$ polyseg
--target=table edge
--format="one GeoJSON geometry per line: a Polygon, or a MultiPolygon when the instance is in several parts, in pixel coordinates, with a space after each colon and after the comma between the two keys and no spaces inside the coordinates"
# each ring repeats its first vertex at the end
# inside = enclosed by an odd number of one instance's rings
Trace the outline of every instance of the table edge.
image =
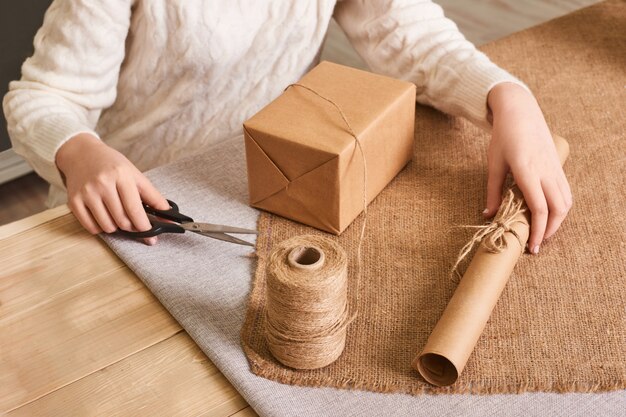
{"type": "Polygon", "coordinates": [[[22,219],[0,226],[0,240],[8,239],[18,234],[36,227],[44,223],[71,213],[69,207],[65,204],[51,209],[49,209],[22,219]]]}

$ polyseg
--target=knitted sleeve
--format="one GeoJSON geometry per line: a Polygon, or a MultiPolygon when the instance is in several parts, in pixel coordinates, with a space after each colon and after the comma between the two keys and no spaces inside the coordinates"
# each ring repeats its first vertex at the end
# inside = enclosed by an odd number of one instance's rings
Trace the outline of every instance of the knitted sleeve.
{"type": "Polygon", "coordinates": [[[358,52],[374,72],[413,82],[417,85],[417,101],[434,107],[449,114],[463,116],[480,126],[489,130],[487,96],[492,87],[501,82],[513,82],[527,88],[522,82],[493,63],[460,33],[455,23],[445,17],[442,8],[429,0],[382,0],[378,1],[356,0],[338,1],[334,16],[358,52]]]}
{"type": "Polygon", "coordinates": [[[15,152],[23,156],[44,179],[57,186],[64,187],[55,159],[56,152],[65,141],[79,133],[86,132],[98,137],[94,130],[101,111],[114,102],[120,66],[124,58],[125,40],[129,29],[131,10],[131,0],[109,0],[89,1],[55,0],[45,14],[43,25],[36,34],[34,41],[34,54],[22,65],[22,76],[20,80],[11,82],[3,103],[9,133],[15,152]]]}

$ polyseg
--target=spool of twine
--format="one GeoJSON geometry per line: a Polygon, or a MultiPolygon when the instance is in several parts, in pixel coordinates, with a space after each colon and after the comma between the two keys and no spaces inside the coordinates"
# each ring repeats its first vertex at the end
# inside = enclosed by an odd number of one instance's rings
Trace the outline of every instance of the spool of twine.
{"type": "MultiPolygon", "coordinates": [[[[295,237],[282,242],[275,248],[268,258],[266,296],[266,338],[270,351],[276,359],[285,365],[297,369],[317,369],[331,364],[342,354],[345,344],[347,327],[355,318],[357,313],[350,315],[347,296],[348,284],[347,256],[343,249],[332,240],[319,236],[306,235],[295,237]]],[[[286,88],[300,87],[332,105],[338,112],[348,131],[355,141],[355,146],[359,149],[363,164],[363,180],[362,197],[364,214],[357,247],[356,298],[355,306],[359,304],[358,288],[361,274],[361,249],[365,234],[367,218],[367,164],[362,144],[340,106],[333,100],[321,94],[311,87],[295,82],[286,88]]]]}
{"type": "Polygon", "coordinates": [[[347,326],[353,319],[348,313],[347,290],[347,256],[343,249],[332,240],[321,236],[304,235],[291,238],[280,243],[270,254],[267,265],[266,308],[266,339],[270,350],[274,357],[284,365],[297,369],[316,369],[329,365],[337,359],[344,350],[347,326]]]}

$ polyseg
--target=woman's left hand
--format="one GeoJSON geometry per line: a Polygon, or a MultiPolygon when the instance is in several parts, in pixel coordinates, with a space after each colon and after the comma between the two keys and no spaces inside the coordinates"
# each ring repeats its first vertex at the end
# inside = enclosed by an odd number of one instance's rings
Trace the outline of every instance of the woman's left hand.
{"type": "Polygon", "coordinates": [[[528,245],[529,251],[534,254],[538,253],[543,240],[549,238],[557,231],[572,205],[572,197],[570,187],[563,171],[551,134],[536,100],[526,89],[514,83],[501,83],[493,87],[488,96],[488,104],[493,116],[493,126],[492,137],[488,151],[487,207],[483,213],[488,218],[493,217],[499,208],[502,198],[502,189],[507,173],[511,172],[516,183],[519,187],[531,212],[531,229],[528,245]]]}

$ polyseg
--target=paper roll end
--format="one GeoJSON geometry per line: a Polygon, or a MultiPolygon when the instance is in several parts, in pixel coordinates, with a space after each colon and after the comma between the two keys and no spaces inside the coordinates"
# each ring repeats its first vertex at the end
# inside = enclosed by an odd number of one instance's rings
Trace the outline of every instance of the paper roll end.
{"type": "Polygon", "coordinates": [[[439,354],[433,353],[421,353],[415,360],[413,366],[422,376],[427,382],[439,387],[453,384],[457,380],[459,373],[455,365],[447,358],[439,354]]]}

